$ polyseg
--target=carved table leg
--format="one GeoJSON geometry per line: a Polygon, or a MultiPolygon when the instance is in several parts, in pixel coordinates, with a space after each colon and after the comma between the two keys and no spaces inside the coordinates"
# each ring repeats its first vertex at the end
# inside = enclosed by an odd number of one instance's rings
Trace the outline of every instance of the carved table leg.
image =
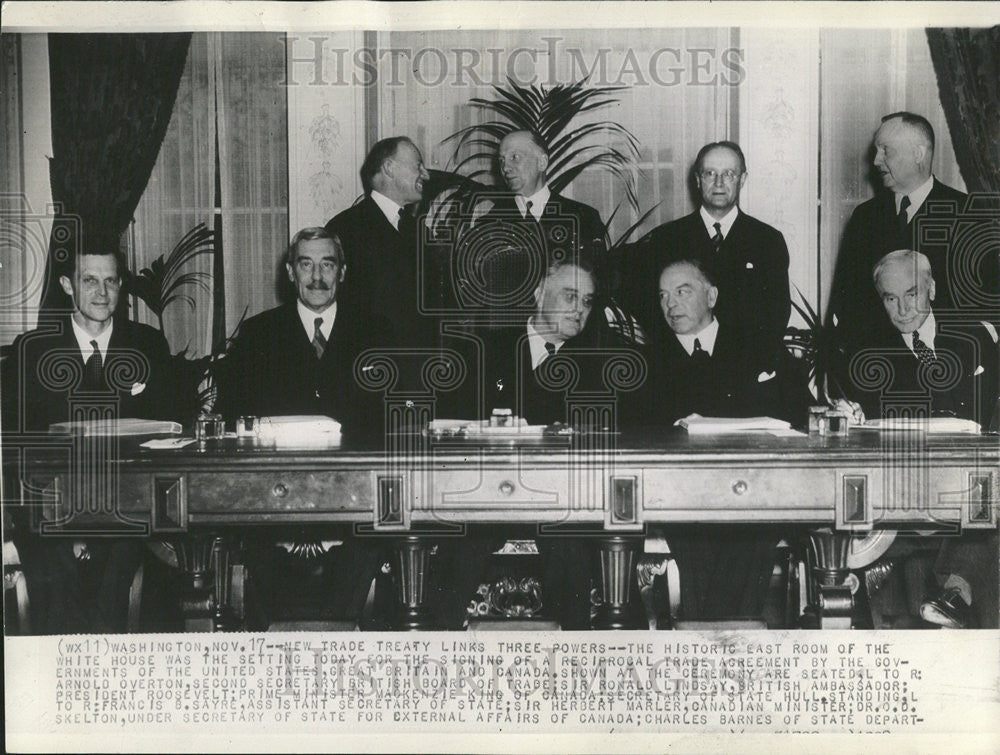
{"type": "Polygon", "coordinates": [[[193,535],[175,544],[179,566],[184,577],[181,601],[185,632],[208,632],[223,631],[237,628],[230,605],[230,556],[228,539],[221,535],[193,535]]]}
{"type": "Polygon", "coordinates": [[[396,558],[396,583],[398,591],[399,605],[393,625],[396,629],[411,631],[426,630],[434,628],[426,598],[426,583],[430,550],[431,546],[423,537],[409,536],[393,542],[396,558]]]}
{"type": "Polygon", "coordinates": [[[847,564],[847,558],[853,537],[851,533],[842,533],[826,528],[809,531],[810,549],[809,605],[806,609],[807,616],[813,617],[812,622],[822,629],[852,629],[853,595],[849,580],[851,571],[847,564]]]}
{"type": "Polygon", "coordinates": [[[637,548],[640,538],[625,536],[607,536],[599,539],[601,574],[601,596],[603,601],[594,624],[594,629],[629,629],[638,627],[637,616],[631,601],[631,589],[634,574],[637,548]]]}

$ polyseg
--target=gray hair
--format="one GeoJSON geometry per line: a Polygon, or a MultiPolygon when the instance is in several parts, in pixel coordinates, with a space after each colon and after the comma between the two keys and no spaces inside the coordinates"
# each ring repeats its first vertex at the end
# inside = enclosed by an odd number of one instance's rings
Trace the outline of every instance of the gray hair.
{"type": "Polygon", "coordinates": [[[896,262],[906,263],[915,268],[919,274],[925,276],[927,280],[932,280],[932,271],[929,258],[921,252],[908,249],[900,249],[891,252],[882,257],[874,266],[872,272],[873,283],[878,289],[878,280],[885,267],[896,262]]]}

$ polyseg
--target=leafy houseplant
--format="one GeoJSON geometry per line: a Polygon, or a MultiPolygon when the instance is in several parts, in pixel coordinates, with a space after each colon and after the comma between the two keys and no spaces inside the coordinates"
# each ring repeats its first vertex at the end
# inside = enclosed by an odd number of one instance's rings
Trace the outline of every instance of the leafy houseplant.
{"type": "MultiPolygon", "coordinates": [[[[163,318],[166,308],[175,302],[182,302],[192,310],[196,309],[194,299],[183,290],[191,284],[211,293],[209,284],[210,274],[203,271],[185,270],[194,259],[201,255],[215,254],[215,234],[203,224],[198,224],[188,232],[166,256],[160,255],[137,274],[127,275],[122,293],[138,297],[158,318],[161,332],[165,332],[163,318]]],[[[211,353],[199,358],[190,358],[187,349],[172,355],[170,368],[177,377],[182,394],[176,398],[178,408],[184,418],[190,418],[210,407],[214,399],[216,371],[233,336],[231,335],[221,342],[212,344],[211,353]]]]}
{"type": "Polygon", "coordinates": [[[806,327],[802,328],[791,326],[787,328],[784,341],[787,347],[804,361],[808,368],[808,378],[815,387],[815,397],[819,403],[828,403],[831,399],[840,397],[844,394],[838,378],[844,363],[845,355],[834,328],[831,324],[826,324],[809,302],[796,287],[796,294],[801,301],[801,305],[792,300],[792,305],[805,322],[806,327]]]}

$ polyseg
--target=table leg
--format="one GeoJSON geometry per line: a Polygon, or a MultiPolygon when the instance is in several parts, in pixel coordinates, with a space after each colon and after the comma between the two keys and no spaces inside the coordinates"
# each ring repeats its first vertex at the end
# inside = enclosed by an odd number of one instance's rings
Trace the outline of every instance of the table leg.
{"type": "Polygon", "coordinates": [[[854,604],[852,590],[848,582],[851,571],[847,564],[847,558],[853,535],[849,533],[839,533],[827,527],[809,531],[810,547],[809,604],[806,609],[807,623],[811,622],[821,629],[851,629],[854,604]]]}
{"type": "Polygon", "coordinates": [[[631,587],[634,579],[637,545],[642,539],[626,536],[607,536],[599,539],[601,574],[601,591],[602,603],[594,624],[594,629],[629,629],[638,627],[637,616],[631,601],[631,587]]]}
{"type": "Polygon", "coordinates": [[[429,630],[434,628],[426,598],[426,587],[430,550],[431,546],[423,537],[409,536],[395,541],[393,547],[395,552],[396,572],[395,576],[399,602],[395,619],[393,623],[394,628],[409,631],[429,630]]]}
{"type": "Polygon", "coordinates": [[[185,632],[210,632],[223,631],[237,628],[230,605],[230,543],[224,535],[192,535],[175,544],[179,567],[184,578],[181,601],[185,632]]]}

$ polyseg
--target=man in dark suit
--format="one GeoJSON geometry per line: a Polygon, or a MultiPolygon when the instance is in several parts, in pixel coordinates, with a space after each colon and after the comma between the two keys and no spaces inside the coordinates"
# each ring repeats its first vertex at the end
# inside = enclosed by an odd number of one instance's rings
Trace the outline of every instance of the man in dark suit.
{"type": "MultiPolygon", "coordinates": [[[[567,407],[570,390],[593,393],[604,390],[602,364],[614,354],[604,354],[595,347],[587,326],[596,291],[591,265],[579,259],[552,263],[534,292],[535,313],[521,323],[493,331],[485,331],[478,342],[470,371],[472,390],[467,394],[466,413],[485,419],[497,408],[505,408],[533,424],[571,423],[578,426],[589,419],[584,411],[580,416],[567,407]],[[571,373],[575,379],[563,380],[571,373]]],[[[539,537],[537,541],[543,562],[544,603],[564,629],[588,629],[590,624],[589,588],[593,553],[587,541],[577,537],[539,537]]],[[[488,559],[497,542],[496,535],[471,535],[458,542],[443,544],[438,606],[440,623],[447,628],[459,628],[464,621],[465,607],[484,573],[488,559]]]]}
{"type": "Polygon", "coordinates": [[[537,134],[522,130],[511,132],[501,140],[498,150],[498,172],[510,192],[492,197],[493,207],[476,221],[471,237],[475,238],[484,284],[498,307],[532,307],[532,297],[551,261],[587,258],[592,264],[600,264],[605,250],[605,230],[599,214],[593,207],[552,192],[547,183],[549,161],[547,147],[537,134]]]}
{"type": "MultiPolygon", "coordinates": [[[[740,338],[740,331],[715,316],[715,306],[722,296],[702,260],[678,260],[667,265],[659,277],[659,305],[669,332],[650,348],[651,377],[645,403],[664,427],[692,413],[720,417],[770,416],[801,425],[805,422],[810,398],[803,382],[795,381],[786,363],[772,364],[771,370],[763,370],[752,344],[740,338]]],[[[768,528],[691,526],[666,533],[680,570],[683,618],[689,619],[716,619],[737,616],[761,616],[779,535],[768,528]]]]}
{"type": "Polygon", "coordinates": [[[996,309],[998,256],[996,250],[981,256],[975,243],[952,243],[957,233],[964,230],[958,222],[968,199],[967,195],[938,181],[931,172],[935,143],[933,128],[924,117],[908,112],[899,112],[884,116],[874,138],[874,165],[886,189],[856,208],[845,230],[837,261],[828,316],[835,323],[848,351],[854,352],[874,330],[882,339],[892,336],[893,329],[870,282],[872,266],[887,253],[899,249],[922,251],[929,259],[937,290],[936,306],[941,310],[988,311],[989,305],[984,296],[994,296],[992,307],[996,309]],[[926,234],[919,232],[922,223],[927,223],[932,210],[943,219],[943,233],[926,234]]]}
{"type": "Polygon", "coordinates": [[[353,374],[355,358],[365,349],[389,345],[390,336],[386,322],[350,300],[341,304],[338,295],[350,269],[338,238],[325,229],[316,227],[299,230],[290,244],[285,265],[287,274],[296,291],[296,299],[252,317],[244,323],[225,360],[217,408],[230,423],[241,415],[323,415],[339,421],[347,437],[377,437],[381,432],[378,396],[361,388],[353,374]]]}
{"type": "MultiPolygon", "coordinates": [[[[868,416],[953,416],[973,420],[988,430],[1000,387],[1000,354],[996,329],[989,323],[935,313],[937,289],[931,262],[925,254],[911,250],[896,250],[879,259],[872,273],[875,287],[893,331],[888,337],[879,331],[867,338],[868,347],[857,352],[851,361],[849,391],[868,416]],[[875,385],[867,383],[867,365],[878,363],[887,380],[875,385]]],[[[981,597],[978,623],[996,627],[996,568],[984,569],[984,564],[996,565],[996,532],[985,535],[975,533],[945,540],[934,568],[945,592],[924,602],[920,611],[925,620],[948,626],[969,626],[972,615],[973,594],[981,597]]]]}
{"type": "MultiPolygon", "coordinates": [[[[301,229],[292,240],[286,256],[286,272],[296,292],[296,299],[245,321],[227,356],[219,391],[218,409],[229,421],[241,415],[325,415],[340,422],[346,439],[378,437],[382,431],[381,401],[377,395],[362,390],[354,376],[355,359],[366,349],[388,344],[388,326],[377,317],[356,311],[355,302],[341,303],[338,299],[339,288],[350,273],[339,239],[324,228],[316,227],[301,229]]],[[[357,619],[381,558],[380,549],[371,543],[347,536],[342,546],[326,551],[324,573],[329,583],[323,591],[337,618],[357,619]]],[[[275,602],[270,608],[279,615],[290,609],[284,604],[289,596],[277,577],[298,568],[287,560],[285,549],[271,549],[268,543],[255,540],[248,545],[262,595],[275,602]]]]}
{"type": "Polygon", "coordinates": [[[412,205],[420,200],[424,184],[429,178],[419,150],[408,137],[392,137],[378,141],[366,157],[360,171],[365,197],[358,203],[337,215],[327,223],[326,229],[340,239],[350,274],[344,285],[344,300],[371,309],[376,305],[391,325],[394,345],[405,346],[429,345],[434,337],[433,322],[419,313],[418,267],[425,262],[422,258],[419,229],[411,213],[412,205]]]}
{"type": "MultiPolygon", "coordinates": [[[[3,431],[8,434],[46,432],[51,424],[90,418],[86,407],[105,406],[109,400],[115,404],[114,417],[177,420],[172,402],[177,393],[169,367],[169,350],[161,333],[148,326],[113,317],[119,301],[122,265],[116,250],[70,255],[58,280],[74,306],[70,315],[43,320],[37,329],[17,337],[3,366],[3,431]]],[[[39,633],[124,632],[130,583],[144,555],[141,541],[122,538],[102,538],[76,542],[32,536],[21,530],[14,539],[24,565],[32,607],[32,630],[39,633]]]]}
{"type": "Polygon", "coordinates": [[[700,260],[719,290],[716,314],[723,322],[739,330],[740,340],[749,340],[756,352],[777,359],[784,350],[782,342],[790,313],[790,299],[788,273],[789,255],[783,236],[778,230],[744,213],[739,207],[740,192],[747,179],[746,160],[741,148],[735,142],[721,141],[705,145],[698,153],[694,167],[695,180],[700,194],[700,208],[692,214],[658,227],[649,237],[649,252],[638,266],[639,280],[634,287],[639,298],[634,304],[645,328],[655,328],[660,317],[653,304],[656,300],[655,292],[651,290],[664,266],[671,261],[683,258],[700,260]]]}

